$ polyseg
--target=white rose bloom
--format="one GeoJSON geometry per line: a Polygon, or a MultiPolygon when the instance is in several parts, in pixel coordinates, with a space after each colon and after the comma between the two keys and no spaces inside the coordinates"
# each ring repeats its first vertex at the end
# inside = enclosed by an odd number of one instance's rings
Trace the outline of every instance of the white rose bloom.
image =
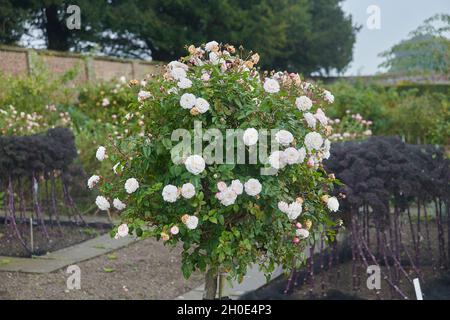
{"type": "Polygon", "coordinates": [[[198,224],[198,218],[195,216],[189,216],[189,217],[186,222],[186,225],[188,229],[192,230],[197,228],[198,224]]]}
{"type": "Polygon", "coordinates": [[[185,199],[189,199],[193,197],[195,194],[195,189],[194,185],[190,183],[186,183],[185,185],[184,183],[181,189],[181,194],[185,199]]]}
{"type": "Polygon", "coordinates": [[[287,164],[286,159],[285,153],[282,151],[275,151],[270,155],[268,160],[271,167],[277,170],[284,168],[286,165],[287,164]]]}
{"type": "Polygon", "coordinates": [[[288,203],[284,202],[285,201],[282,201],[278,202],[278,208],[281,212],[286,213],[288,213],[289,207],[288,203]]]}
{"type": "Polygon", "coordinates": [[[221,70],[222,72],[226,72],[227,68],[227,66],[226,62],[222,62],[221,66],[221,70]]]}
{"type": "Polygon", "coordinates": [[[123,84],[127,83],[126,82],[126,77],[125,76],[121,76],[119,79],[119,81],[123,84]]]}
{"type": "Polygon", "coordinates": [[[177,235],[179,232],[179,230],[178,226],[172,226],[170,230],[171,234],[173,235],[177,235]]]}
{"type": "Polygon", "coordinates": [[[105,211],[106,211],[110,208],[110,204],[108,200],[103,196],[97,196],[95,202],[99,209],[105,211]]]}
{"type": "Polygon", "coordinates": [[[184,109],[190,109],[195,105],[196,101],[197,98],[193,94],[189,93],[185,93],[181,96],[180,101],[180,106],[184,109]]]}
{"type": "Polygon", "coordinates": [[[125,188],[126,192],[130,194],[135,192],[139,187],[139,185],[138,181],[134,178],[129,178],[125,183],[125,188]]]}
{"type": "Polygon", "coordinates": [[[231,188],[237,195],[241,195],[243,193],[243,189],[244,187],[242,183],[238,180],[233,180],[231,183],[231,188]]]}
{"type": "Polygon", "coordinates": [[[206,43],[205,48],[206,51],[217,51],[219,49],[219,45],[218,42],[214,41],[209,41],[211,42],[206,43]]]}
{"type": "Polygon", "coordinates": [[[174,67],[176,68],[171,69],[171,76],[176,80],[180,80],[187,77],[187,73],[186,72],[183,68],[178,67],[174,67]]]}
{"type": "Polygon", "coordinates": [[[301,239],[305,239],[309,237],[309,231],[305,229],[297,229],[296,231],[296,235],[301,239]]]}
{"type": "Polygon", "coordinates": [[[322,125],[327,125],[328,123],[328,119],[323,111],[319,108],[314,116],[322,125]]]}
{"type": "Polygon", "coordinates": [[[127,225],[125,224],[123,224],[118,227],[118,230],[114,238],[117,240],[128,235],[129,231],[129,229],[127,225]]]}
{"type": "Polygon", "coordinates": [[[281,130],[276,133],[275,138],[277,142],[284,146],[288,146],[289,145],[293,142],[294,138],[292,134],[289,131],[285,130],[281,130]]]}
{"type": "Polygon", "coordinates": [[[280,91],[280,87],[279,82],[273,79],[267,78],[264,83],[263,87],[266,92],[271,93],[277,93],[280,91]]]}
{"type": "Polygon", "coordinates": [[[305,140],[304,141],[305,145],[308,150],[314,150],[312,149],[319,150],[323,143],[323,139],[319,133],[315,132],[310,132],[305,136],[305,140]]]}
{"type": "Polygon", "coordinates": [[[116,198],[113,201],[113,205],[116,209],[120,211],[126,208],[126,206],[120,199],[116,198]]]}
{"type": "Polygon", "coordinates": [[[209,55],[209,59],[212,64],[215,65],[219,64],[220,60],[219,56],[214,52],[210,52],[209,55]]]}
{"type": "Polygon", "coordinates": [[[306,149],[303,147],[298,150],[299,155],[298,162],[299,163],[303,163],[306,157],[306,149]]]}
{"type": "Polygon", "coordinates": [[[172,185],[167,185],[163,188],[162,193],[162,194],[164,201],[172,203],[176,202],[176,201],[178,197],[178,189],[176,186],[172,185]]]}
{"type": "Polygon", "coordinates": [[[245,191],[248,195],[253,196],[255,196],[259,194],[262,190],[262,186],[260,182],[256,179],[252,179],[254,178],[250,179],[244,184],[245,191]]]}
{"type": "Polygon", "coordinates": [[[315,129],[316,125],[316,119],[312,113],[306,112],[308,113],[304,113],[304,118],[306,121],[309,128],[315,129]]]}
{"type": "Polygon", "coordinates": [[[109,106],[110,102],[108,98],[104,98],[102,101],[102,106],[105,107],[109,106]]]}
{"type": "Polygon", "coordinates": [[[179,91],[178,87],[173,87],[168,90],[168,94],[177,94],[179,91]]]}
{"type": "Polygon", "coordinates": [[[195,107],[197,108],[199,112],[203,114],[209,110],[209,104],[205,99],[201,98],[197,98],[195,103],[195,107]]]}
{"type": "Polygon", "coordinates": [[[206,167],[205,161],[201,156],[197,155],[192,155],[187,158],[185,162],[186,169],[190,172],[195,175],[197,175],[201,173],[205,170],[205,165],[206,167]]]}
{"type": "Polygon", "coordinates": [[[324,96],[324,100],[330,104],[334,103],[335,96],[334,98],[334,96],[330,91],[324,90],[323,94],[324,96]]]}
{"type": "Polygon", "coordinates": [[[323,149],[324,153],[323,158],[325,159],[329,159],[330,155],[331,143],[329,139],[326,139],[324,142],[324,147],[323,149]]]}
{"type": "Polygon", "coordinates": [[[245,130],[243,136],[243,141],[245,145],[250,146],[255,145],[258,141],[258,132],[256,129],[252,128],[249,128],[245,130]]]}
{"type": "Polygon", "coordinates": [[[140,90],[138,94],[138,101],[141,102],[142,102],[147,99],[151,97],[151,93],[147,91],[141,90],[140,90]]]}
{"type": "Polygon", "coordinates": [[[185,64],[178,61],[173,61],[169,63],[168,66],[171,69],[180,68],[186,71],[188,71],[189,67],[185,64]]]}
{"type": "Polygon", "coordinates": [[[331,145],[331,141],[329,139],[325,139],[324,144],[324,150],[326,151],[330,151],[331,145]]]}
{"type": "Polygon", "coordinates": [[[291,165],[298,163],[298,161],[300,157],[298,150],[292,147],[289,147],[284,151],[284,155],[287,163],[291,165]]]}
{"type": "Polygon", "coordinates": [[[227,206],[234,204],[237,198],[237,195],[235,191],[230,187],[221,192],[219,199],[222,205],[227,206]]]}
{"type": "Polygon", "coordinates": [[[327,206],[329,210],[333,212],[337,212],[339,209],[339,203],[336,197],[330,197],[327,202],[327,206]]]}
{"type": "Polygon", "coordinates": [[[121,224],[118,228],[118,230],[117,234],[119,237],[123,237],[127,236],[129,232],[129,228],[128,228],[127,224],[121,224]]]}
{"type": "Polygon", "coordinates": [[[196,58],[192,58],[191,61],[194,65],[199,66],[203,66],[204,64],[204,62],[198,57],[194,57],[196,58]]]}
{"type": "Polygon", "coordinates": [[[217,187],[219,191],[224,191],[227,187],[226,183],[222,181],[217,183],[217,187]]]}
{"type": "Polygon", "coordinates": [[[99,161],[103,161],[106,157],[106,148],[102,146],[99,146],[96,152],[96,157],[99,161]]]}
{"type": "Polygon", "coordinates": [[[192,81],[186,78],[182,78],[182,80],[181,78],[177,84],[178,87],[182,89],[187,89],[191,87],[192,85],[192,81]]]}
{"type": "Polygon", "coordinates": [[[297,202],[292,202],[289,206],[287,214],[289,219],[292,220],[294,220],[298,218],[302,212],[302,204],[301,204],[297,202]]]}
{"type": "Polygon", "coordinates": [[[96,175],[92,175],[94,176],[91,176],[88,180],[87,184],[89,189],[93,189],[98,183],[100,180],[100,176],[96,175]]]}
{"type": "Polygon", "coordinates": [[[300,111],[308,111],[306,110],[312,109],[311,108],[313,104],[312,100],[308,97],[306,96],[303,96],[296,98],[295,104],[300,111]]]}

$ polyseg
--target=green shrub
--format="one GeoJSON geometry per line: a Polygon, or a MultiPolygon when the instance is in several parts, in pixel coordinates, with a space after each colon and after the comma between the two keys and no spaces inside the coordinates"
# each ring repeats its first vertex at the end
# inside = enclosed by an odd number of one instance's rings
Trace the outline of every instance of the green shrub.
{"type": "Polygon", "coordinates": [[[359,113],[366,119],[373,121],[372,131],[374,135],[399,135],[409,143],[426,143],[446,145],[450,144],[450,136],[449,93],[442,89],[436,90],[424,87],[418,88],[411,87],[407,89],[401,86],[397,87],[388,87],[371,83],[365,84],[361,82],[351,83],[339,81],[330,86],[336,97],[336,103],[327,111],[332,118],[343,118],[348,110],[352,113],[359,113]]]}

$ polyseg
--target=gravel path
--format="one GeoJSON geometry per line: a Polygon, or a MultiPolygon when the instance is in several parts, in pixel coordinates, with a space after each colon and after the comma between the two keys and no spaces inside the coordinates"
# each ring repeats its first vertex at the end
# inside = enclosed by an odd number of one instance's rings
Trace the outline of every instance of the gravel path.
{"type": "Polygon", "coordinates": [[[189,280],[184,280],[180,269],[181,263],[180,248],[172,249],[152,239],[147,239],[132,244],[109,254],[86,261],[77,263],[81,270],[81,290],[67,290],[66,283],[68,275],[64,269],[48,274],[28,274],[22,273],[0,272],[0,300],[5,299],[172,299],[200,285],[203,281],[203,275],[194,273],[189,280]]]}

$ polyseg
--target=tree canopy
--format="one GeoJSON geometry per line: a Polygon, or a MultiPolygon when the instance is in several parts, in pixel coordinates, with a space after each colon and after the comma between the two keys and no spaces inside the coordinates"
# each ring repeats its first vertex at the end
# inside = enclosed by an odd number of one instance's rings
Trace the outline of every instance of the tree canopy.
{"type": "Polygon", "coordinates": [[[247,48],[260,53],[265,63],[262,67],[268,69],[287,69],[308,74],[314,72],[326,74],[333,70],[343,71],[352,59],[354,42],[358,27],[353,24],[352,17],[344,14],[340,5],[341,0],[219,0],[214,1],[196,0],[80,0],[70,2],[79,6],[81,10],[81,30],[69,30],[66,26],[68,4],[61,0],[4,0],[0,6],[0,21],[4,27],[0,31],[0,42],[11,44],[18,43],[23,33],[39,30],[48,49],[79,52],[94,51],[121,57],[151,57],[155,60],[168,61],[184,53],[185,45],[193,43],[197,45],[213,40],[225,43],[242,44],[247,48]]]}
{"type": "Polygon", "coordinates": [[[450,15],[438,14],[424,21],[424,23],[411,33],[409,38],[393,46],[390,50],[383,52],[380,56],[386,58],[381,67],[387,68],[389,73],[427,73],[448,74],[450,69],[450,15]]]}

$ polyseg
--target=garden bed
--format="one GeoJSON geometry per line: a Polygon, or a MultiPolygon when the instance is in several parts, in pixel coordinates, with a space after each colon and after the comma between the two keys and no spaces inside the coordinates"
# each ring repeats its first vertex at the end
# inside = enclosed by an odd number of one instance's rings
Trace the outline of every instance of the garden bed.
{"type": "MultiPolygon", "coordinates": [[[[367,289],[366,284],[367,275],[364,268],[358,271],[360,286],[358,290],[353,290],[352,271],[352,262],[348,261],[339,265],[339,275],[336,269],[315,274],[316,280],[312,293],[310,292],[311,287],[304,278],[297,284],[292,293],[286,295],[284,292],[288,279],[284,276],[279,277],[260,289],[245,295],[243,299],[303,300],[373,300],[377,299],[375,291],[367,289]],[[321,289],[321,281],[326,281],[326,290],[321,289]]],[[[425,299],[450,299],[450,273],[436,273],[430,266],[422,268],[423,276],[429,281],[421,283],[421,288],[425,299]]],[[[380,294],[380,299],[384,300],[395,299],[399,299],[398,295],[392,293],[388,285],[382,280],[380,294]]],[[[399,285],[400,289],[407,295],[410,300],[416,300],[414,288],[408,281],[404,280],[399,285]]],[[[383,267],[381,271],[385,271],[383,267]]]]}
{"type": "MultiPolygon", "coordinates": [[[[353,284],[353,265],[351,251],[349,243],[340,242],[338,264],[328,270],[328,257],[326,251],[323,257],[324,269],[320,265],[320,254],[315,254],[314,259],[314,281],[311,282],[305,267],[297,276],[293,289],[289,293],[285,293],[289,277],[283,275],[273,280],[263,287],[247,294],[242,297],[243,299],[296,300],[311,300],[315,299],[328,300],[377,300],[376,291],[367,289],[366,281],[369,276],[366,272],[366,268],[359,264],[356,269],[355,288],[353,284]]],[[[437,244],[434,242],[430,252],[426,246],[425,238],[420,245],[424,253],[421,258],[420,270],[422,274],[421,288],[425,299],[450,299],[450,272],[439,267],[437,263],[438,255],[437,244]]],[[[390,274],[383,262],[378,256],[378,260],[381,270],[381,289],[378,297],[383,300],[400,299],[399,295],[383,280],[383,275],[390,274]]],[[[401,274],[398,288],[411,300],[415,300],[416,296],[413,285],[401,274]]],[[[411,279],[417,278],[416,273],[403,254],[401,263],[411,279]]],[[[408,252],[413,252],[410,233],[404,233],[403,237],[408,252]]],[[[438,235],[436,229],[430,229],[430,239],[436,239],[438,235]]],[[[428,223],[436,223],[433,218],[428,223]]],[[[394,269],[390,260],[390,269],[394,269]]],[[[445,234],[448,228],[443,228],[445,234]]],[[[369,260],[369,265],[374,264],[369,260]]]]}
{"type": "MultiPolygon", "coordinates": [[[[111,225],[104,223],[90,223],[87,225],[79,225],[68,222],[61,222],[61,226],[47,222],[46,223],[47,230],[49,235],[50,241],[46,239],[41,226],[34,226],[33,230],[34,250],[32,254],[21,244],[10,225],[5,225],[4,219],[0,219],[0,256],[25,257],[44,255],[50,252],[65,248],[96,237],[99,235],[107,233],[111,229],[111,225]]],[[[29,223],[19,223],[18,228],[21,233],[23,238],[30,250],[30,227],[29,223]]]]}

